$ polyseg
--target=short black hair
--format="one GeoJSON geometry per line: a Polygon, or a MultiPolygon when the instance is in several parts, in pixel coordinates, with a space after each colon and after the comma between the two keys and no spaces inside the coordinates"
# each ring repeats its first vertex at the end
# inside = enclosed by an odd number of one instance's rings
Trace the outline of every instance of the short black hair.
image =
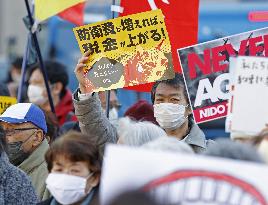
{"type": "MultiPolygon", "coordinates": [[[[49,60],[44,62],[44,65],[46,69],[48,77],[49,82],[52,84],[59,82],[61,82],[63,86],[63,88],[60,94],[60,99],[62,99],[66,93],[66,88],[69,82],[69,79],[66,67],[61,63],[53,60],[49,60]]],[[[30,77],[35,70],[39,68],[40,70],[40,65],[38,64],[34,64],[29,68],[28,79],[30,79],[30,77]]]]}
{"type": "Polygon", "coordinates": [[[22,69],[23,57],[18,57],[13,61],[12,61],[11,65],[16,68],[20,70],[22,69]]]}
{"type": "Polygon", "coordinates": [[[166,84],[174,88],[181,88],[183,89],[183,93],[187,101],[188,101],[188,97],[184,81],[183,75],[178,73],[176,73],[174,78],[173,79],[169,79],[160,81],[156,81],[153,86],[151,92],[151,100],[154,105],[156,90],[159,84],[162,83],[166,84]]]}
{"type": "Polygon", "coordinates": [[[0,155],[1,153],[6,151],[6,135],[4,130],[2,126],[0,124],[0,155]]]}

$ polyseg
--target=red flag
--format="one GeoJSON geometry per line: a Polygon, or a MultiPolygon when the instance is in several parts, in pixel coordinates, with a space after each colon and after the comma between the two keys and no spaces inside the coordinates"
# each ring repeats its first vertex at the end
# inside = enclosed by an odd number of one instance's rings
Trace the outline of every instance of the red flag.
{"type": "Polygon", "coordinates": [[[83,2],[76,5],[65,10],[57,15],[63,19],[80,26],[84,24],[84,14],[85,2],[83,2]]]}
{"type": "MultiPolygon", "coordinates": [[[[124,10],[121,16],[142,12],[157,8],[162,10],[165,17],[165,21],[169,35],[170,40],[172,49],[173,63],[175,71],[181,72],[181,68],[179,62],[177,51],[177,49],[195,44],[197,43],[198,35],[198,16],[199,0],[192,0],[188,1],[182,0],[139,0],[138,4],[136,0],[121,0],[121,6],[124,10]]],[[[147,92],[151,91],[152,83],[143,85],[135,86],[127,88],[128,89],[139,91],[147,92]]]]}

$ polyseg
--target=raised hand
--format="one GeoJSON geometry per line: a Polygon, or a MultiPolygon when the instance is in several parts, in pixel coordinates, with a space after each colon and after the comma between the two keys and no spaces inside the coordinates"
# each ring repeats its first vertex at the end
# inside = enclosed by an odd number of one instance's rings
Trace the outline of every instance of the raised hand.
{"type": "Polygon", "coordinates": [[[74,71],[74,72],[79,83],[79,86],[81,93],[88,93],[92,92],[93,87],[94,87],[91,83],[86,77],[88,70],[85,71],[86,65],[87,60],[88,62],[89,56],[90,51],[88,51],[79,59],[74,71]]]}

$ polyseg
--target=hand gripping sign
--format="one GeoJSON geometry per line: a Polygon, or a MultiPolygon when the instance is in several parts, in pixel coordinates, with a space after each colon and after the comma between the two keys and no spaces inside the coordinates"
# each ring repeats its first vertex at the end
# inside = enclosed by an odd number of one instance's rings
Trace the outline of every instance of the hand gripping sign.
{"type": "Polygon", "coordinates": [[[170,79],[174,77],[174,72],[173,68],[170,43],[163,16],[161,9],[147,12],[126,16],[94,24],[73,28],[82,54],[90,50],[89,59],[85,71],[90,82],[91,86],[91,91],[101,91],[143,84],[150,82],[154,82],[158,80],[170,79]]]}

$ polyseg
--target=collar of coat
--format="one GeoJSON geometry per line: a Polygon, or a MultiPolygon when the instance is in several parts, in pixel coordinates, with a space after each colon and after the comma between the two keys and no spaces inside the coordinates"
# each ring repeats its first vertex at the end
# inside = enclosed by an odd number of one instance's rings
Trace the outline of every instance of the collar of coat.
{"type": "Polygon", "coordinates": [[[204,148],[205,150],[206,146],[206,140],[205,136],[203,132],[195,123],[196,122],[191,121],[190,124],[190,132],[185,137],[182,141],[183,141],[190,145],[193,145],[204,148]]]}
{"type": "Polygon", "coordinates": [[[34,169],[42,164],[45,160],[45,158],[44,157],[46,152],[49,148],[48,142],[45,138],[42,143],[36,148],[32,154],[17,167],[21,169],[27,174],[31,173],[33,169],[34,169]]]}

